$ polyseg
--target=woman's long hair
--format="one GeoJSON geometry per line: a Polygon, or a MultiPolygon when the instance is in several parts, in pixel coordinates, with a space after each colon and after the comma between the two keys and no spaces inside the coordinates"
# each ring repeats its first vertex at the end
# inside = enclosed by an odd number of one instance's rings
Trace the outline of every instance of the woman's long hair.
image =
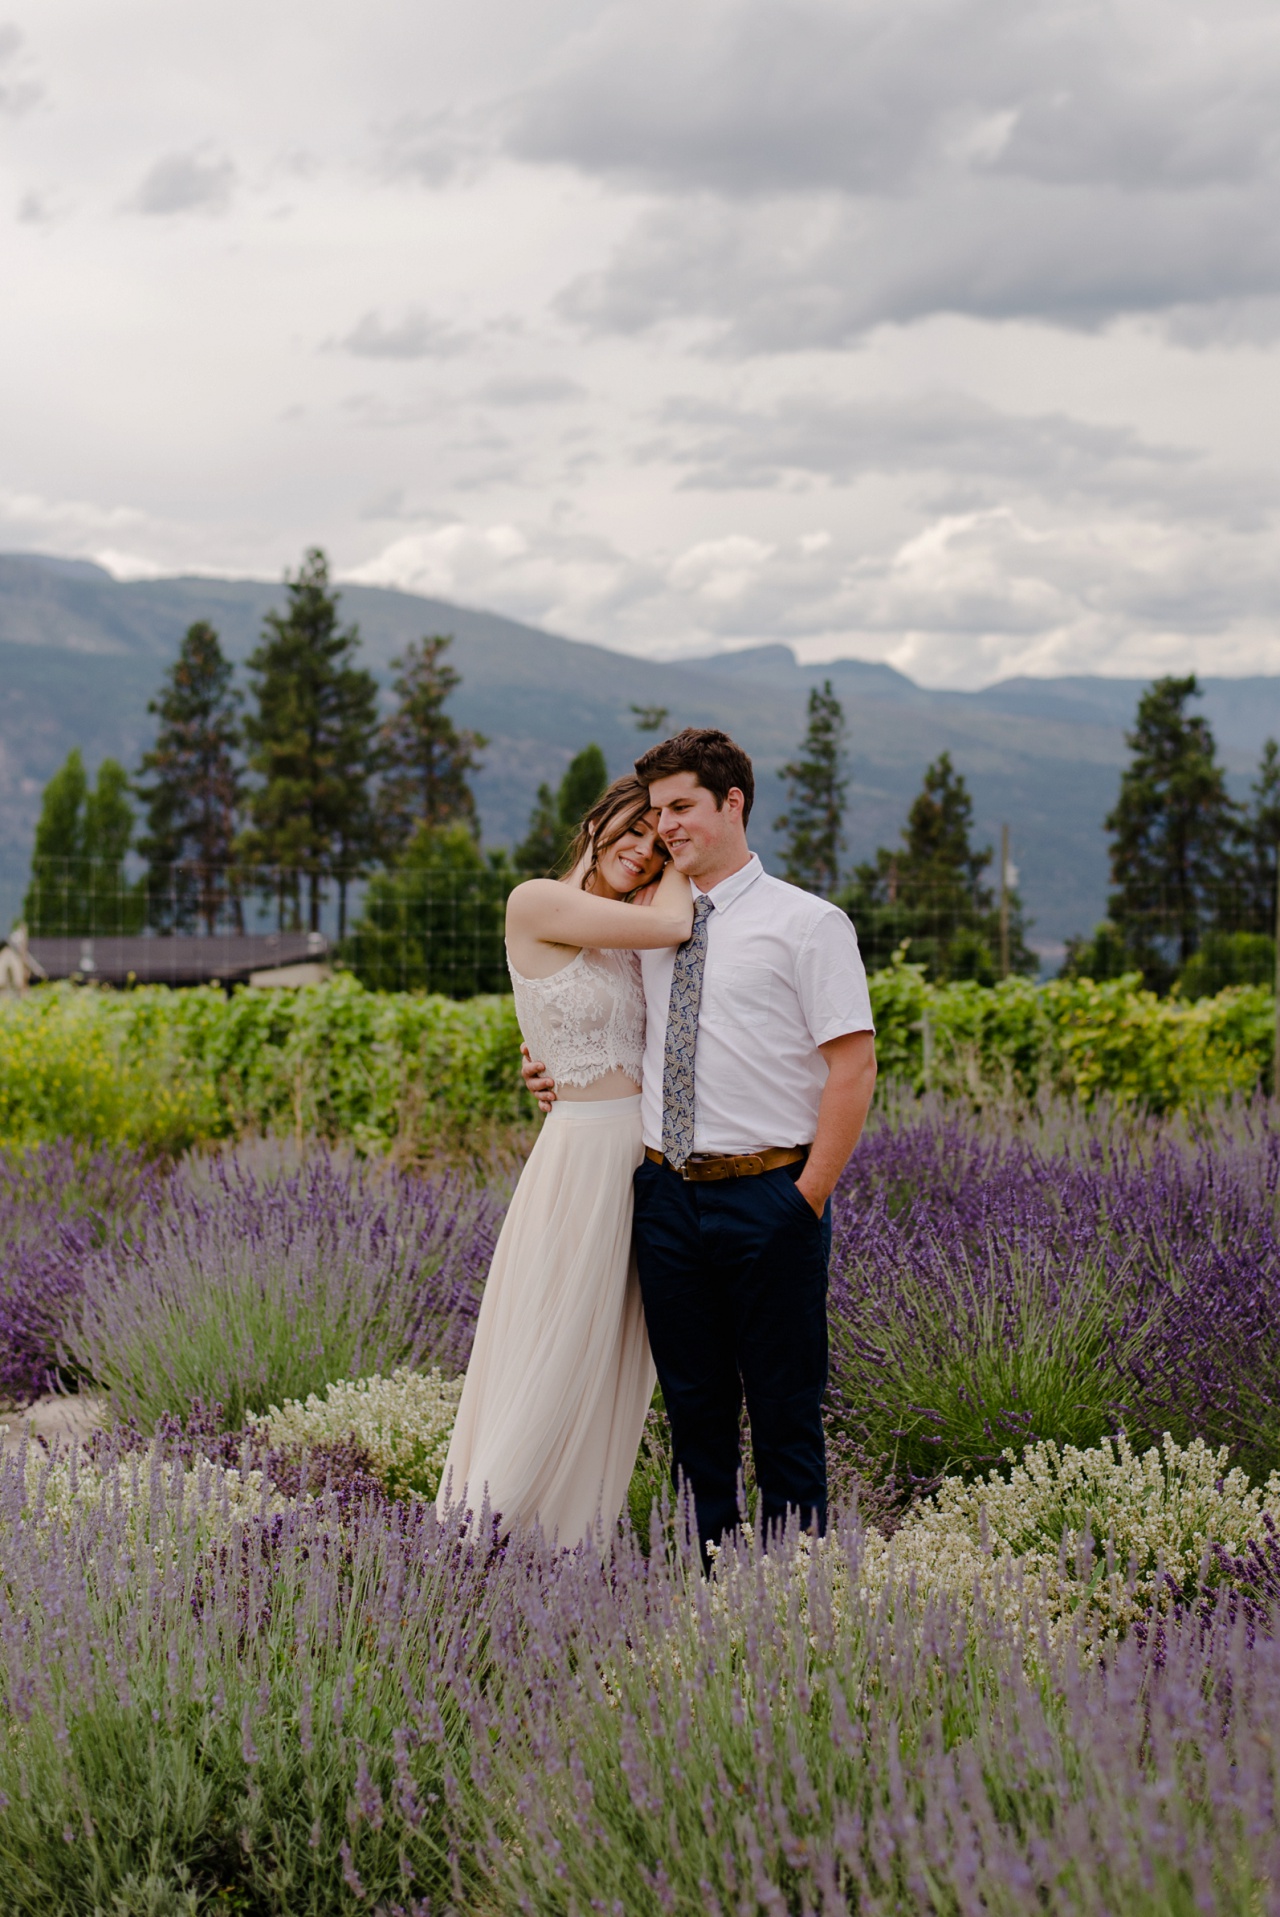
{"type": "Polygon", "coordinates": [[[590,808],[583,818],[563,863],[563,871],[572,872],[583,859],[587,861],[581,889],[589,891],[597,871],[599,854],[613,844],[653,808],[648,786],[630,773],[613,781],[590,808]]]}

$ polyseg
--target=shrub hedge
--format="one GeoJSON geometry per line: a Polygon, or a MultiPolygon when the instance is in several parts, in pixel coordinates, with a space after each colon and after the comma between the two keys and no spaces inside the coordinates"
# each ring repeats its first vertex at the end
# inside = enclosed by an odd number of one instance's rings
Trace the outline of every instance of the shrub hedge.
{"type": "MultiPolygon", "coordinates": [[[[530,1116],[518,1075],[519,1034],[511,997],[489,996],[462,1001],[429,994],[372,992],[345,974],[325,987],[268,991],[144,987],[121,993],[90,987],[51,986],[0,1004],[0,1143],[29,1143],[60,1136],[178,1151],[194,1143],[259,1132],[346,1139],[371,1154],[481,1120],[501,1123],[530,1116]]],[[[1089,1102],[1102,1093],[1155,1112],[1194,1108],[1207,1100],[1271,1083],[1275,1000],[1262,986],[1234,987],[1195,1002],[1157,998],[1133,977],[1106,982],[1009,980],[993,988],[970,983],[930,986],[920,968],[900,959],[871,978],[881,1071],[916,1088],[966,1094],[980,1101],[1060,1089],[1089,1102]]]]}

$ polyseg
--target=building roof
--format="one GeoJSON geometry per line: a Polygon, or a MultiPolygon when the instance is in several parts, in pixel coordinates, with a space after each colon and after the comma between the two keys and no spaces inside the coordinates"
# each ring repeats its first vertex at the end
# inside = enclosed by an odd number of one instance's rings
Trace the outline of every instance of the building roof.
{"type": "Polygon", "coordinates": [[[78,977],[119,986],[130,982],[187,985],[217,980],[226,983],[247,979],[250,973],[327,957],[328,941],[319,933],[288,932],[256,935],[29,938],[27,949],[38,973],[50,980],[78,977]]]}

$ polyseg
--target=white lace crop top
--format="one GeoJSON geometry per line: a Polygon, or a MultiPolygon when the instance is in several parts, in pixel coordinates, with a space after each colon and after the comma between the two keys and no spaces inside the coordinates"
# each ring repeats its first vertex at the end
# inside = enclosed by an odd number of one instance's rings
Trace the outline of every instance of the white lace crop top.
{"type": "Polygon", "coordinates": [[[559,1084],[584,1087],[617,1068],[640,1084],[645,1040],[645,1007],[638,955],[633,951],[583,948],[561,969],[545,979],[525,978],[508,960],[520,1028],[533,1060],[543,1062],[559,1084]]]}

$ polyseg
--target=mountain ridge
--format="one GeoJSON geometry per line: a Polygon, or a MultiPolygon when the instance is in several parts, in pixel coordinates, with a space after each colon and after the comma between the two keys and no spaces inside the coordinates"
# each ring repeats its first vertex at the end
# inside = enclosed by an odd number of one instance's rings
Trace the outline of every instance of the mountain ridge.
{"type": "MultiPolygon", "coordinates": [[[[1045,946],[1089,928],[1105,907],[1106,851],[1102,827],[1126,755],[1123,736],[1144,682],[1079,675],[1053,679],[1012,678],[972,692],[922,687],[888,664],[852,659],[803,666],[786,645],[772,644],[678,662],[657,662],[551,633],[504,616],[400,591],[339,583],[344,614],[360,626],[366,662],[386,687],[394,654],[424,632],[450,631],[462,683],[450,706],[457,720],[491,739],[475,788],[487,842],[511,843],[523,834],[537,783],[557,780],[575,749],[596,738],[613,774],[625,768],[647,742],[636,732],[630,704],[668,706],[672,724],[722,724],[753,754],[759,783],[752,842],[776,864],[774,821],[785,800],[779,769],[801,742],[808,690],[829,677],[846,711],[849,757],[849,862],[895,840],[928,760],[947,749],[973,789],[978,841],[997,844],[1001,822],[1011,824],[1024,900],[1045,946]]],[[[283,601],[283,583],[193,575],[121,582],[92,562],[0,553],[0,919],[18,908],[42,786],[75,743],[91,765],[110,752],[132,768],[152,735],[146,707],[190,622],[205,617],[220,631],[229,656],[241,663],[256,642],[266,610],[283,601]]],[[[1215,727],[1236,790],[1242,789],[1269,733],[1280,734],[1279,676],[1206,680],[1203,709],[1215,727]]]]}

